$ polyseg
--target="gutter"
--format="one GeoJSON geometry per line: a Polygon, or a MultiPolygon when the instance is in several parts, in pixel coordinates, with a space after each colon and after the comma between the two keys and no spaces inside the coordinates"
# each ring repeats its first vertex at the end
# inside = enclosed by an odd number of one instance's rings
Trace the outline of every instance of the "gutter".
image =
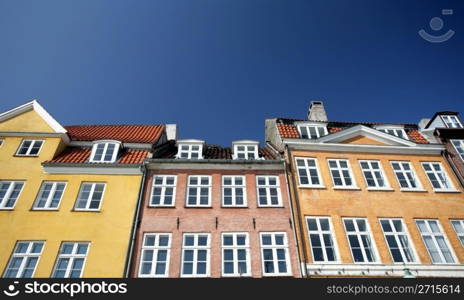
{"type": "Polygon", "coordinates": [[[186,163],[205,164],[211,163],[220,164],[281,164],[281,160],[244,160],[222,159],[199,159],[195,160],[189,159],[180,159],[177,158],[173,159],[146,159],[145,162],[148,163],[177,163],[182,164],[186,163]]]}
{"type": "Polygon", "coordinates": [[[143,175],[142,176],[141,184],[139,190],[137,202],[136,207],[134,214],[132,226],[131,228],[130,239],[125,262],[124,272],[123,274],[124,278],[129,278],[130,268],[132,265],[133,252],[137,230],[139,223],[139,218],[141,209],[141,205],[143,201],[143,192],[147,175],[147,170],[145,165],[141,165],[140,168],[143,175]]]}

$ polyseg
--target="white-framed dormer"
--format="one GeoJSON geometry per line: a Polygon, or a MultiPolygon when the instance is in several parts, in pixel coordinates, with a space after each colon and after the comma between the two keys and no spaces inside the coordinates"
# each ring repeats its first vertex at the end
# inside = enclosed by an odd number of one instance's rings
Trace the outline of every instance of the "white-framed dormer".
{"type": "Polygon", "coordinates": [[[444,114],[440,114],[440,118],[441,118],[446,128],[463,128],[463,126],[458,116],[459,115],[444,114]]]}
{"type": "Polygon", "coordinates": [[[183,140],[177,140],[176,142],[178,149],[176,156],[176,158],[181,159],[203,159],[203,150],[205,142],[205,141],[201,140],[191,139],[185,139],[183,140]]]}
{"type": "Polygon", "coordinates": [[[119,151],[122,147],[122,142],[115,140],[98,140],[93,142],[92,149],[90,157],[89,162],[96,163],[114,163],[117,159],[119,151]]]}
{"type": "Polygon", "coordinates": [[[232,142],[232,155],[233,159],[245,160],[254,159],[254,160],[259,159],[258,151],[259,143],[258,141],[248,140],[238,140],[240,141],[236,141],[232,142]]]}
{"type": "Polygon", "coordinates": [[[328,135],[327,124],[328,123],[320,122],[303,121],[301,122],[295,122],[294,125],[296,126],[301,138],[304,139],[317,139],[322,137],[328,135]]]}
{"type": "Polygon", "coordinates": [[[374,128],[382,132],[401,138],[408,140],[409,140],[409,138],[404,128],[404,126],[400,125],[378,125],[374,128]]]}

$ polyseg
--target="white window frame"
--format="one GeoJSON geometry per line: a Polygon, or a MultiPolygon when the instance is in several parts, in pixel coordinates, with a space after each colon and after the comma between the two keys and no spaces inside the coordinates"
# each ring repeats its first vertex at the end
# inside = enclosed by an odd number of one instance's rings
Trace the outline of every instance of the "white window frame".
{"type": "Polygon", "coordinates": [[[89,161],[95,163],[114,163],[116,160],[118,156],[119,151],[121,147],[121,143],[118,141],[98,141],[93,144],[91,153],[89,161]],[[114,145],[114,147],[112,155],[110,160],[105,160],[105,157],[108,151],[109,144],[110,145],[114,145]],[[100,146],[103,145],[103,151],[100,159],[95,159],[96,152],[98,147],[100,146]]]}
{"type": "Polygon", "coordinates": [[[458,264],[459,262],[449,241],[446,234],[443,229],[439,220],[437,219],[415,219],[416,226],[421,237],[423,244],[426,249],[432,264],[444,264],[451,265],[458,264]],[[424,238],[425,235],[432,237],[432,241],[436,249],[438,249],[438,255],[440,256],[441,262],[434,262],[431,254],[429,248],[428,248],[424,238]],[[441,235],[442,236],[447,247],[454,261],[455,262],[447,262],[435,237],[441,235]],[[419,224],[418,226],[418,221],[425,221],[426,226],[428,231],[427,233],[423,233],[420,229],[419,224]],[[434,233],[431,228],[429,222],[433,221],[437,223],[437,226],[441,233],[434,233]]]}
{"type": "Polygon", "coordinates": [[[204,148],[202,143],[178,143],[178,153],[176,154],[176,158],[179,159],[195,159],[193,160],[199,159],[203,159],[203,148],[204,148]],[[198,158],[192,158],[192,153],[198,153],[198,158]],[[181,157],[182,153],[187,153],[187,157],[181,157]],[[192,151],[193,147],[198,147],[198,150],[193,150],[192,151]],[[186,150],[181,148],[186,147],[189,148],[186,150]]]}
{"type": "Polygon", "coordinates": [[[281,192],[279,176],[273,175],[257,175],[256,178],[256,185],[257,199],[258,207],[282,207],[283,205],[281,192]],[[261,204],[260,201],[259,196],[260,198],[259,189],[263,187],[266,191],[266,204],[261,204]],[[271,197],[271,192],[270,192],[272,188],[275,188],[277,192],[278,203],[276,204],[272,204],[271,197]],[[265,185],[260,185],[259,183],[259,179],[264,177],[265,181],[265,185]],[[274,178],[276,181],[276,185],[270,185],[270,182],[269,184],[271,178],[274,178]]]}
{"type": "Polygon", "coordinates": [[[365,185],[367,190],[391,190],[391,186],[390,185],[387,177],[383,168],[382,163],[380,160],[359,160],[359,166],[363,175],[365,185]],[[362,164],[363,162],[367,163],[369,167],[369,169],[365,171],[369,171],[370,171],[375,182],[376,186],[370,186],[368,185],[368,181],[364,172],[365,170],[363,169],[362,164]],[[378,163],[380,173],[385,184],[385,186],[379,186],[379,182],[374,173],[377,169],[372,169],[372,163],[374,162],[378,163]]]}
{"type": "Polygon", "coordinates": [[[425,173],[426,173],[426,177],[428,178],[430,185],[436,193],[437,192],[455,192],[457,191],[454,186],[454,185],[443,166],[444,165],[440,162],[422,162],[421,164],[425,173]],[[437,175],[441,172],[446,182],[449,186],[448,188],[444,187],[443,182],[442,184],[441,180],[437,180],[440,186],[440,188],[435,188],[433,185],[432,181],[429,176],[429,173],[433,173],[434,177],[438,179],[440,178],[437,175]],[[436,171],[432,166],[432,164],[438,164],[440,167],[440,171],[436,171]],[[424,166],[428,164],[431,170],[427,171],[424,166]]]}
{"type": "Polygon", "coordinates": [[[464,247],[464,219],[451,219],[450,221],[455,231],[457,236],[461,243],[461,246],[464,247]],[[463,228],[463,232],[461,233],[459,233],[456,227],[454,222],[455,222],[459,223],[462,228],[463,228]]]}
{"type": "Polygon", "coordinates": [[[138,277],[143,278],[159,278],[168,277],[169,275],[170,256],[172,240],[172,233],[144,233],[142,246],[140,254],[139,264],[139,268],[138,277]],[[165,273],[163,274],[156,274],[156,268],[159,262],[157,258],[159,250],[166,250],[165,273]],[[144,263],[143,259],[145,251],[153,251],[151,263],[151,270],[150,274],[142,274],[143,264],[144,263]],[[159,246],[159,240],[161,236],[168,236],[168,246],[159,246]],[[155,245],[151,246],[145,245],[146,241],[148,237],[155,237],[155,245]]]}
{"type": "Polygon", "coordinates": [[[249,143],[243,143],[241,144],[234,144],[233,159],[236,160],[259,160],[258,145],[249,143]],[[238,158],[239,154],[243,154],[245,158],[238,158]],[[239,147],[244,147],[244,149],[239,151],[239,147]],[[249,150],[249,147],[253,147],[253,150],[249,150]],[[254,157],[250,157],[251,155],[252,153],[254,157]]]}
{"type": "Polygon", "coordinates": [[[321,174],[318,162],[318,159],[317,159],[313,157],[295,157],[295,167],[298,177],[298,181],[299,187],[318,188],[325,188],[325,186],[321,174]],[[303,169],[306,173],[308,179],[308,183],[306,184],[301,183],[301,177],[299,173],[299,169],[303,169]],[[310,175],[310,170],[315,170],[317,174],[317,177],[319,181],[319,184],[313,184],[312,179],[310,175]],[[316,166],[312,167],[308,166],[308,161],[314,161],[315,165],[316,166]],[[304,162],[304,167],[302,167],[298,166],[298,161],[301,160],[304,162]]]}
{"type": "Polygon", "coordinates": [[[0,183],[1,184],[9,183],[9,186],[3,198],[0,198],[0,210],[13,210],[20,197],[23,190],[26,182],[25,181],[5,180],[1,180],[0,183]],[[17,184],[22,184],[21,188],[17,196],[14,201],[13,205],[8,207],[7,208],[6,204],[10,199],[12,193],[13,193],[14,189],[17,184]]]}
{"type": "Polygon", "coordinates": [[[297,129],[302,139],[313,139],[310,134],[310,128],[314,128],[315,133],[316,137],[315,139],[318,139],[329,134],[328,133],[327,127],[326,125],[306,124],[297,124],[297,129]],[[309,137],[303,137],[303,129],[306,130],[307,136],[309,137]],[[319,128],[322,128],[324,132],[322,136],[320,132],[319,133],[319,128]]]}
{"type": "Polygon", "coordinates": [[[212,190],[212,176],[210,175],[189,175],[187,178],[187,194],[185,206],[188,207],[211,207],[212,199],[212,194],[211,196],[212,190]],[[206,204],[200,204],[201,194],[201,189],[204,188],[208,188],[208,203],[206,204]],[[189,204],[190,190],[190,188],[196,188],[196,196],[195,194],[196,203],[194,204],[189,204]],[[190,179],[194,177],[197,177],[198,183],[194,185],[190,184],[190,179]],[[204,177],[208,178],[208,185],[202,185],[201,182],[201,178],[204,177]]]}
{"type": "Polygon", "coordinates": [[[288,241],[287,232],[260,232],[259,236],[260,242],[261,258],[262,268],[262,272],[263,276],[267,277],[284,276],[291,276],[292,274],[291,261],[288,241]],[[282,248],[285,252],[285,260],[287,272],[283,273],[276,272],[270,273],[266,273],[265,269],[264,250],[268,249],[272,250],[273,256],[273,263],[274,271],[278,270],[277,250],[282,248]],[[271,245],[263,245],[263,241],[262,239],[263,235],[271,235],[271,245]],[[275,240],[276,235],[283,235],[283,239],[284,245],[276,245],[275,240]]]}
{"type": "Polygon", "coordinates": [[[336,236],[331,219],[331,217],[323,216],[306,216],[305,219],[306,227],[308,231],[308,239],[311,250],[312,257],[313,263],[333,264],[340,263],[340,258],[336,236]],[[318,235],[321,245],[323,255],[324,259],[323,261],[316,261],[315,258],[313,246],[311,242],[311,234],[315,234],[318,235]],[[323,235],[326,235],[329,234],[332,241],[333,245],[334,256],[335,260],[331,261],[327,259],[327,254],[326,247],[324,238],[323,240],[323,235]],[[329,226],[329,230],[321,230],[320,219],[327,219],[329,226]],[[310,230],[308,222],[311,219],[317,220],[316,221],[318,228],[317,230],[310,230]]]}
{"type": "Polygon", "coordinates": [[[422,184],[420,181],[418,176],[413,165],[410,161],[390,161],[390,163],[392,170],[395,175],[396,180],[401,191],[424,191],[422,184]],[[408,187],[402,187],[398,175],[398,173],[402,173],[408,185],[408,187]],[[409,178],[407,177],[406,173],[410,172],[416,185],[416,187],[411,187],[411,183],[409,178]],[[410,169],[411,170],[405,170],[403,164],[408,164],[410,169]],[[400,168],[400,170],[396,170],[393,166],[394,164],[398,164],[400,168]]]}
{"type": "Polygon", "coordinates": [[[223,175],[222,178],[222,206],[225,207],[247,207],[246,182],[246,177],[241,175],[223,175]],[[226,188],[230,188],[231,190],[232,204],[226,204],[225,201],[225,190],[226,188]],[[236,190],[242,188],[243,204],[237,204],[236,201],[236,190]],[[225,181],[229,176],[231,179],[232,184],[230,185],[225,185],[225,181]],[[237,185],[235,180],[239,178],[242,180],[242,185],[237,185]]]}
{"type": "MultiPolygon", "coordinates": [[[[401,218],[378,218],[379,224],[382,230],[385,242],[390,254],[393,264],[414,264],[419,263],[419,256],[418,256],[407,227],[403,219],[401,218]],[[406,236],[410,250],[413,256],[413,261],[409,262],[403,261],[403,262],[395,262],[394,259],[393,254],[388,243],[387,235],[394,237],[396,242],[398,246],[402,246],[401,242],[399,236],[403,235],[406,236]],[[395,229],[395,231],[389,232],[385,232],[382,225],[382,221],[387,221],[392,229],[395,229]],[[393,224],[393,221],[400,221],[404,230],[401,232],[397,232],[393,224]]],[[[401,254],[403,260],[405,260],[406,255],[405,251],[402,247],[398,248],[401,254]]]]}
{"type": "Polygon", "coordinates": [[[248,277],[252,275],[251,271],[250,248],[249,236],[248,232],[223,232],[221,235],[221,271],[223,277],[248,277]],[[232,250],[233,254],[233,258],[232,262],[234,266],[234,273],[225,273],[224,262],[225,264],[225,260],[224,251],[226,250],[232,250]],[[245,260],[247,268],[245,273],[238,272],[238,250],[245,250],[246,256],[246,260],[245,260]],[[232,236],[233,245],[224,245],[224,237],[228,235],[232,236]],[[237,245],[237,236],[244,235],[245,237],[245,245],[237,245]]]}
{"type": "Polygon", "coordinates": [[[82,182],[78,193],[78,196],[75,202],[74,209],[76,211],[100,211],[101,209],[106,189],[106,183],[102,182],[82,182]],[[101,198],[99,201],[99,207],[97,208],[90,208],[90,204],[94,193],[96,185],[100,185],[98,184],[103,184],[103,189],[101,198]],[[86,185],[91,185],[91,189],[89,193],[89,197],[86,199],[86,203],[85,208],[78,208],[77,206],[83,192],[83,187],[86,185]]]}
{"type": "Polygon", "coordinates": [[[80,241],[67,241],[62,243],[58,251],[58,254],[52,271],[51,278],[57,278],[55,274],[57,270],[58,264],[61,258],[68,258],[69,260],[66,268],[64,277],[59,278],[69,278],[75,259],[83,258],[82,267],[80,271],[79,277],[74,278],[82,278],[82,274],[84,273],[86,263],[91,244],[90,242],[80,241]],[[71,254],[66,254],[60,253],[66,244],[72,244],[73,248],[71,254]],[[77,252],[79,244],[87,244],[86,254],[78,254],[77,252]]]}
{"type": "Polygon", "coordinates": [[[24,139],[26,140],[22,140],[22,141],[16,152],[15,156],[35,157],[39,156],[45,142],[44,140],[40,140],[24,139]],[[31,142],[31,144],[29,145],[25,154],[21,154],[19,153],[23,146],[25,142],[31,142]],[[37,153],[35,154],[30,154],[30,153],[35,144],[39,142],[41,143],[41,144],[37,153]]]}
{"type": "Polygon", "coordinates": [[[376,129],[384,133],[392,135],[397,137],[402,138],[406,140],[409,140],[409,138],[404,128],[392,127],[384,127],[376,129]]]}
{"type": "Polygon", "coordinates": [[[353,264],[376,264],[381,263],[380,256],[378,252],[376,244],[370,226],[368,218],[354,217],[345,217],[347,218],[342,218],[342,222],[345,230],[345,235],[349,249],[352,259],[353,264]],[[353,253],[351,244],[349,239],[349,235],[356,235],[359,245],[361,245],[360,249],[362,253],[363,259],[365,261],[359,262],[356,261],[353,253]],[[372,254],[374,259],[372,262],[366,261],[367,257],[360,235],[362,235],[366,233],[369,238],[371,245],[372,254]],[[352,220],[355,227],[355,231],[348,232],[346,227],[345,220],[352,220]],[[359,231],[359,226],[358,228],[357,220],[364,220],[366,224],[366,231],[359,231]]]}
{"type": "Polygon", "coordinates": [[[464,160],[464,140],[462,139],[452,139],[450,141],[458,154],[460,157],[463,162],[464,160]],[[460,145],[455,145],[458,144],[460,145]]]}
{"type": "Polygon", "coordinates": [[[30,258],[38,258],[35,264],[30,278],[33,278],[38,265],[45,246],[45,241],[31,241],[27,240],[27,241],[20,240],[16,242],[16,243],[4,271],[3,278],[23,278],[26,264],[30,258]],[[15,258],[21,258],[21,263],[17,272],[16,277],[6,277],[9,270],[11,266],[10,265],[15,258]],[[27,243],[27,248],[25,253],[16,253],[16,252],[20,243],[24,244],[27,243]],[[32,250],[35,244],[41,244],[41,248],[39,253],[32,253],[32,250]]]}
{"type": "Polygon", "coordinates": [[[441,118],[446,127],[449,128],[463,128],[463,126],[459,119],[457,115],[440,115],[441,118]],[[453,125],[450,127],[449,124],[454,124],[459,125],[457,126],[453,126],[453,125]],[[454,122],[453,120],[454,118],[454,122]]]}
{"type": "Polygon", "coordinates": [[[203,233],[197,232],[199,233],[183,233],[182,246],[181,271],[181,277],[210,277],[211,249],[211,233],[203,233]],[[198,252],[200,250],[206,250],[206,274],[197,274],[198,252]],[[192,270],[192,274],[184,274],[184,258],[186,250],[193,250],[192,270]],[[198,236],[207,236],[207,246],[198,246],[198,236]],[[186,236],[194,236],[194,246],[185,246],[186,236]]]}
{"type": "Polygon", "coordinates": [[[334,189],[359,189],[352,170],[350,161],[348,159],[338,158],[329,158],[331,159],[327,159],[327,163],[333,186],[334,189]],[[341,185],[337,185],[336,186],[334,177],[332,173],[333,170],[338,171],[343,184],[341,185]],[[343,175],[342,171],[345,171],[343,170],[348,171],[350,179],[352,183],[351,185],[346,185],[345,177],[343,175]],[[347,165],[347,167],[345,168],[341,167],[340,163],[341,161],[345,161],[347,165]],[[330,165],[331,161],[335,162],[337,166],[336,168],[332,168],[330,165]]]}
{"type": "Polygon", "coordinates": [[[43,181],[40,188],[33,205],[33,210],[59,210],[59,208],[67,186],[67,182],[61,181],[43,181]],[[38,205],[41,199],[40,199],[43,193],[44,193],[44,189],[46,184],[52,184],[52,188],[51,188],[50,192],[45,201],[45,205],[42,207],[38,207],[38,205]],[[64,185],[63,190],[59,199],[56,207],[52,207],[50,206],[55,195],[57,191],[57,187],[60,183],[64,185]]]}
{"type": "Polygon", "coordinates": [[[177,175],[166,175],[162,174],[164,175],[153,175],[152,178],[152,186],[149,203],[149,207],[175,207],[177,180],[177,175]],[[156,188],[161,188],[160,203],[158,204],[153,204],[152,201],[154,194],[155,187],[156,188]],[[170,204],[166,204],[165,202],[165,198],[166,194],[165,193],[167,188],[172,188],[173,190],[172,199],[172,203],[170,204]],[[157,177],[162,179],[163,183],[160,185],[155,184],[155,180],[157,177]],[[172,184],[167,184],[167,179],[170,177],[174,178],[174,183],[172,184]]]}

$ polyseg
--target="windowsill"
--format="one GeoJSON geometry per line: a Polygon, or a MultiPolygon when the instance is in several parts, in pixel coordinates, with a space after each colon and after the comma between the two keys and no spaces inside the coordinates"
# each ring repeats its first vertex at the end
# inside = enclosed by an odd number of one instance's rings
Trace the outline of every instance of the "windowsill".
{"type": "Polygon", "coordinates": [[[288,273],[276,274],[267,274],[263,273],[262,276],[265,277],[289,277],[293,276],[292,273],[288,273]]]}
{"type": "Polygon", "coordinates": [[[282,205],[258,205],[257,208],[284,208],[284,206],[282,205]]]}
{"type": "Polygon", "coordinates": [[[175,205],[148,205],[149,208],[175,208],[175,205]]]}
{"type": "Polygon", "coordinates": [[[457,190],[434,190],[434,192],[439,193],[461,193],[461,191],[457,190]]]}
{"type": "Polygon", "coordinates": [[[0,208],[0,210],[10,211],[14,210],[14,208],[0,208]]]}
{"type": "Polygon", "coordinates": [[[362,189],[356,186],[350,187],[346,186],[348,187],[338,186],[333,186],[333,189],[336,190],[360,190],[362,189]]]}
{"type": "Polygon", "coordinates": [[[401,188],[400,191],[405,192],[428,192],[427,190],[423,189],[413,189],[401,188]]]}
{"type": "Polygon", "coordinates": [[[326,186],[322,185],[300,185],[297,187],[301,188],[308,189],[326,189],[326,186]]]}
{"type": "Polygon", "coordinates": [[[38,155],[23,155],[15,154],[12,156],[17,157],[35,157],[35,158],[40,156],[38,155]]]}
{"type": "Polygon", "coordinates": [[[244,208],[248,208],[248,206],[235,206],[231,205],[229,206],[221,205],[221,208],[227,208],[225,209],[230,208],[239,208],[243,209],[244,208]]]}
{"type": "Polygon", "coordinates": [[[369,187],[367,188],[366,189],[366,190],[371,191],[394,191],[394,189],[392,188],[381,188],[373,187],[369,187]]]}
{"type": "Polygon", "coordinates": [[[232,275],[222,274],[221,277],[224,278],[241,278],[245,277],[248,278],[252,277],[252,274],[248,274],[234,275],[236,274],[232,275]]]}
{"type": "Polygon", "coordinates": [[[185,205],[184,208],[200,208],[198,209],[205,208],[212,208],[212,205],[204,206],[193,206],[185,205]]]}
{"type": "Polygon", "coordinates": [[[101,212],[101,210],[97,210],[93,209],[95,210],[87,209],[72,209],[73,212],[94,212],[92,213],[98,212],[96,213],[101,212]]]}
{"type": "Polygon", "coordinates": [[[310,264],[316,264],[314,265],[321,264],[334,265],[341,264],[341,261],[314,261],[311,263],[307,263],[310,264]]]}
{"type": "Polygon", "coordinates": [[[42,208],[44,209],[38,208],[33,208],[29,210],[32,211],[59,211],[59,209],[57,208],[42,208]]]}

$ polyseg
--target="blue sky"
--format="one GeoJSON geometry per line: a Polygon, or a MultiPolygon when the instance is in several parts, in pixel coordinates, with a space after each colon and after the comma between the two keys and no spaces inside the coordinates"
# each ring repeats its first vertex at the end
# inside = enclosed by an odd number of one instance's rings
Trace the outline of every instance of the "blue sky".
{"type": "Polygon", "coordinates": [[[415,122],[440,110],[464,111],[464,1],[336,0],[188,0],[138,0],[24,1],[0,1],[0,111],[5,111],[35,98],[62,124],[129,124],[178,123],[181,138],[203,138],[209,143],[228,145],[235,139],[264,139],[264,119],[274,117],[305,118],[310,100],[323,100],[330,119],[344,121],[415,122]],[[439,36],[451,28],[457,33],[445,43],[431,44],[417,35],[420,28],[439,36]],[[432,17],[441,17],[444,21],[443,30],[433,32],[428,24],[432,17]],[[453,9],[453,15],[441,16],[441,9],[453,9]]]}

